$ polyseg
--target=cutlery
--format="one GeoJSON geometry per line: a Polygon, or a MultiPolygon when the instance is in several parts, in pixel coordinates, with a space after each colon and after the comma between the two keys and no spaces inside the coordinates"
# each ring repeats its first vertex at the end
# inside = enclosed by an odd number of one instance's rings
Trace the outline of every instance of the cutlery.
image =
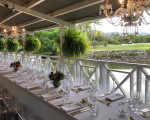
{"type": "Polygon", "coordinates": [[[129,102],[129,100],[125,100],[127,101],[120,102],[119,105],[124,104],[129,102]]]}
{"type": "Polygon", "coordinates": [[[86,98],[82,99],[81,102],[82,104],[86,104],[90,107],[92,107],[92,104],[87,101],[86,98]]]}
{"type": "Polygon", "coordinates": [[[80,109],[72,112],[69,114],[73,116],[87,111],[89,111],[89,108],[82,108],[80,109]]]}
{"type": "Polygon", "coordinates": [[[130,116],[129,115],[128,120],[135,120],[130,116]]]}
{"type": "Polygon", "coordinates": [[[98,99],[98,101],[103,103],[107,105],[110,105],[112,103],[104,99],[98,99]]]}
{"type": "Polygon", "coordinates": [[[57,106],[61,107],[59,106],[63,106],[67,104],[73,104],[73,101],[71,101],[57,105],[57,106]]]}
{"type": "Polygon", "coordinates": [[[51,97],[46,99],[48,101],[50,101],[61,98],[63,96],[58,95],[58,96],[51,97]]]}

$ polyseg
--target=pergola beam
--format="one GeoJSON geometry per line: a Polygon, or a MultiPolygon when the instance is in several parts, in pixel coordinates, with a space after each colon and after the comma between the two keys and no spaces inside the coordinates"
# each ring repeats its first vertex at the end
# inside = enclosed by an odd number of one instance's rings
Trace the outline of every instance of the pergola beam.
{"type": "Polygon", "coordinates": [[[85,8],[89,7],[90,6],[94,6],[92,5],[98,4],[104,2],[104,0],[84,0],[82,1],[77,3],[64,8],[63,8],[51,13],[48,14],[55,17],[62,15],[72,12],[85,8]]]}
{"type": "Polygon", "coordinates": [[[37,18],[35,18],[35,19],[27,21],[27,22],[22,23],[18,25],[17,24],[18,28],[20,28],[31,25],[37,23],[37,20],[39,22],[43,21],[43,19],[37,18]]]}
{"type": "MultiPolygon", "coordinates": [[[[47,15],[55,17],[65,14],[79,10],[90,6],[104,2],[104,0],[85,0],[80,2],[79,2],[70,6],[60,9],[51,13],[48,13],[47,15]]],[[[36,23],[36,22],[40,22],[43,20],[39,19],[36,18],[36,20],[35,18],[33,23],[31,22],[33,21],[28,21],[24,23],[18,25],[19,27],[23,27],[36,23]]]]}
{"type": "MultiPolygon", "coordinates": [[[[0,24],[2,24],[16,16],[22,13],[21,11],[17,12],[14,12],[10,14],[1,20],[0,19],[0,24]]],[[[28,8],[32,8],[44,1],[46,0],[33,0],[30,2],[26,5],[24,5],[28,8]]]]}
{"type": "MultiPolygon", "coordinates": [[[[99,16],[100,15],[92,17],[87,17],[82,19],[70,21],[70,22],[74,24],[81,23],[89,21],[98,20],[102,19],[106,16],[103,15],[99,16]]],[[[58,25],[52,25],[50,26],[44,27],[32,30],[30,31],[34,32],[38,32],[39,31],[52,29],[60,26],[58,25]]]]}
{"type": "Polygon", "coordinates": [[[36,6],[45,1],[46,0],[32,0],[32,1],[28,3],[26,7],[31,9],[32,8],[36,6]]]}
{"type": "MultiPolygon", "coordinates": [[[[47,21],[59,24],[63,24],[69,26],[73,24],[68,22],[52,17],[53,16],[49,16],[45,14],[35,11],[25,7],[19,5],[15,5],[15,8],[16,10],[21,12],[35,17],[40,18],[44,20],[48,20],[47,21]]],[[[10,7],[11,5],[12,7],[13,3],[9,2],[7,2],[10,7]]],[[[1,3],[0,4],[1,5],[3,6],[1,3]]]]}
{"type": "Polygon", "coordinates": [[[56,24],[54,25],[49,26],[36,29],[32,30],[31,30],[34,34],[34,32],[38,32],[44,30],[49,30],[60,26],[57,24],[56,24]]]}

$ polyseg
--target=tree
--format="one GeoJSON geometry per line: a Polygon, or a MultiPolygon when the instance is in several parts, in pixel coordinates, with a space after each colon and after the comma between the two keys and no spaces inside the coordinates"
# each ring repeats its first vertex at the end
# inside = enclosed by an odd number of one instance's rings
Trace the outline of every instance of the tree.
{"type": "Polygon", "coordinates": [[[94,20],[93,22],[94,26],[93,31],[90,32],[92,32],[91,41],[93,41],[93,36],[95,41],[95,38],[96,26],[101,26],[103,24],[98,20],[94,20]]]}
{"type": "Polygon", "coordinates": [[[103,41],[102,40],[103,33],[101,31],[97,31],[95,34],[95,37],[96,41],[101,42],[99,41],[103,41]]]}

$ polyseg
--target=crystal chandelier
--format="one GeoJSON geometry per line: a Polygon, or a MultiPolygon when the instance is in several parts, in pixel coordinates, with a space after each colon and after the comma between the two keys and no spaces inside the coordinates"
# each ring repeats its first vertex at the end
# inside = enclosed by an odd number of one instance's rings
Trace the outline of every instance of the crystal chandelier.
{"type": "Polygon", "coordinates": [[[150,15],[149,10],[150,4],[150,0],[130,0],[124,1],[126,0],[120,0],[120,8],[119,8],[115,11],[113,11],[112,4],[109,4],[107,0],[104,1],[107,3],[100,5],[100,9],[99,13],[100,15],[105,14],[105,15],[108,19],[109,23],[115,26],[119,26],[119,25],[123,26],[123,34],[124,36],[128,34],[129,31],[131,35],[132,34],[137,35],[139,34],[138,29],[138,27],[142,24],[144,24],[149,25],[150,23],[147,22],[143,14],[145,12],[149,15],[150,15]],[[113,17],[117,17],[117,20],[115,21],[112,20],[113,17]]]}
{"type": "MultiPolygon", "coordinates": [[[[4,29],[3,32],[4,34],[3,35],[4,39],[8,40],[7,39],[9,38],[18,39],[18,38],[20,34],[18,32],[18,27],[16,26],[12,26],[11,29],[11,33],[9,35],[7,29],[4,29]]],[[[21,36],[22,34],[22,37],[25,37],[26,33],[26,31],[24,27],[22,30],[21,36]]]]}
{"type": "MultiPolygon", "coordinates": [[[[15,24],[15,20],[14,19],[15,15],[14,14],[12,21],[13,24],[11,28],[11,32],[9,36],[6,29],[4,29],[3,33],[4,31],[4,37],[6,41],[8,38],[18,39],[19,35],[18,30],[18,28],[15,24]]],[[[25,34],[25,28],[23,28],[22,31],[22,37],[25,37],[26,32],[25,34]]],[[[15,5],[13,2],[13,6],[12,11],[15,12],[15,5]]]]}

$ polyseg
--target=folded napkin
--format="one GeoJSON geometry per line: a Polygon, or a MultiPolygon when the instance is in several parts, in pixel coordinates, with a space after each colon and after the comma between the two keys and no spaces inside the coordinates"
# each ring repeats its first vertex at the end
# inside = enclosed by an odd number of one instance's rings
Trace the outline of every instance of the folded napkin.
{"type": "Polygon", "coordinates": [[[19,76],[15,74],[8,74],[6,75],[5,76],[5,77],[10,78],[15,78],[19,76]]]}
{"type": "Polygon", "coordinates": [[[61,109],[67,112],[69,112],[83,108],[83,105],[79,103],[76,103],[72,104],[67,104],[63,106],[60,106],[61,109]]]}
{"type": "Polygon", "coordinates": [[[142,112],[142,114],[141,115],[145,117],[150,117],[150,111],[145,111],[147,112],[142,112]]]}
{"type": "Polygon", "coordinates": [[[87,90],[91,88],[91,86],[81,86],[79,87],[75,87],[71,89],[75,90],[79,90],[82,91],[87,90]]]}
{"type": "Polygon", "coordinates": [[[46,91],[44,88],[39,89],[31,90],[32,93],[36,95],[44,94],[46,91]]]}
{"type": "Polygon", "coordinates": [[[36,83],[31,85],[26,87],[27,91],[28,90],[40,89],[41,87],[41,85],[37,83],[36,85],[36,83]]]}
{"type": "Polygon", "coordinates": [[[44,99],[51,98],[61,95],[57,92],[55,91],[51,91],[53,92],[43,94],[39,97],[42,97],[44,99]]]}
{"type": "Polygon", "coordinates": [[[109,95],[105,97],[105,100],[110,101],[114,101],[124,98],[124,96],[119,94],[111,94],[113,95],[109,95]]]}
{"type": "Polygon", "coordinates": [[[25,80],[15,80],[14,82],[18,84],[27,83],[27,81],[25,80]]]}

